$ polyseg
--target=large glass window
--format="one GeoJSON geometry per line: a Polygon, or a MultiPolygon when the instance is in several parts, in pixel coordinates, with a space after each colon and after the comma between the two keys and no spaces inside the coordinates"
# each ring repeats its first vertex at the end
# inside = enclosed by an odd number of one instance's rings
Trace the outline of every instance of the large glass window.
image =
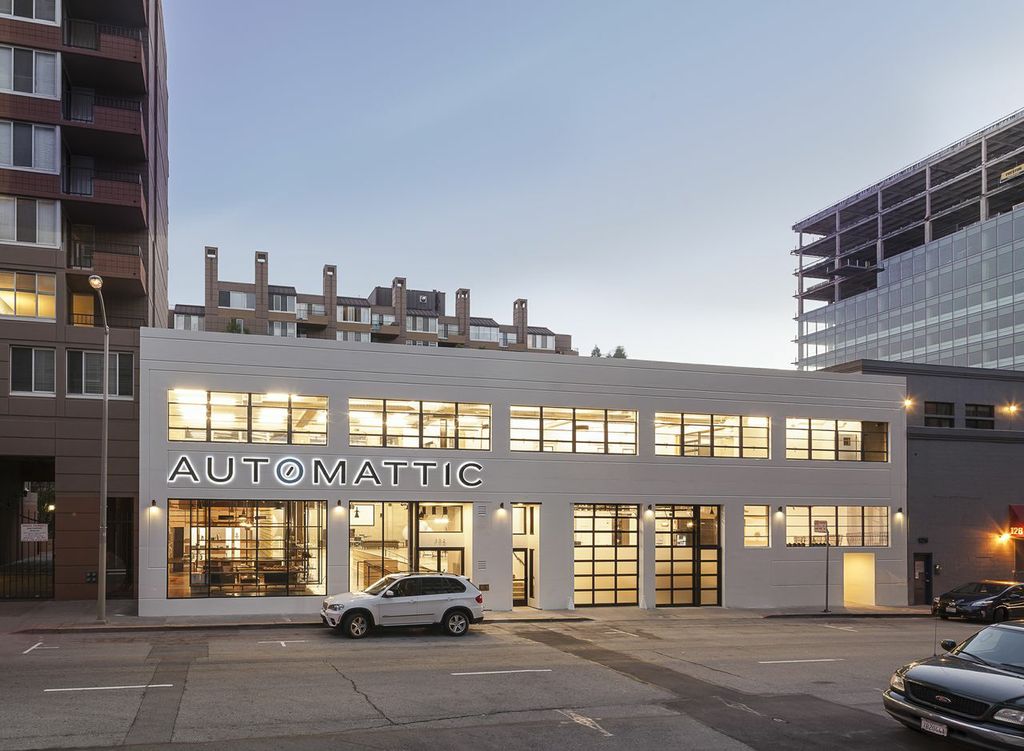
{"type": "Polygon", "coordinates": [[[498,326],[480,325],[474,325],[470,324],[469,336],[470,340],[488,342],[498,342],[500,337],[498,326]]]}
{"type": "MultiPolygon", "coordinates": [[[[103,353],[99,352],[67,350],[67,394],[72,395],[80,395],[103,396],[103,353]]],[[[129,397],[133,396],[133,353],[111,353],[109,357],[108,370],[108,392],[110,396],[129,397]]]]}
{"type": "Polygon", "coordinates": [[[326,594],[326,501],[208,500],[168,500],[168,598],[251,596],[294,596],[326,594]]]}
{"type": "Polygon", "coordinates": [[[553,350],[555,346],[554,336],[546,334],[538,334],[530,333],[528,336],[528,347],[531,349],[536,349],[553,350]]]}
{"type": "Polygon", "coordinates": [[[57,172],[57,129],[52,126],[35,125],[30,123],[0,121],[0,166],[16,167],[49,172],[57,172]]]}
{"type": "Polygon", "coordinates": [[[58,202],[5,196],[0,196],[0,241],[5,241],[40,245],[51,247],[59,247],[58,229],[60,225],[58,202]]]}
{"type": "Polygon", "coordinates": [[[889,545],[889,509],[885,506],[786,506],[786,547],[805,547],[830,545],[840,547],[885,547],[889,545]],[[826,524],[828,532],[816,531],[816,526],[820,527],[821,523],[826,524]]]}
{"type": "Polygon", "coordinates": [[[600,605],[634,605],[638,603],[638,569],[639,563],[638,506],[627,504],[575,504],[573,508],[574,516],[574,601],[577,606],[600,605]]]}
{"type": "Polygon", "coordinates": [[[293,321],[270,321],[268,334],[272,336],[296,338],[297,334],[297,324],[293,321]]]}
{"type": "Polygon", "coordinates": [[[753,548],[769,548],[771,544],[770,533],[771,529],[769,505],[744,505],[744,547],[753,548]]]}
{"type": "Polygon", "coordinates": [[[32,318],[55,320],[55,275],[49,274],[0,270],[0,317],[32,318]]]}
{"type": "Polygon", "coordinates": [[[636,423],[637,415],[636,411],[575,408],[512,406],[510,410],[510,450],[515,451],[532,451],[636,455],[636,423]]]}
{"type": "Polygon", "coordinates": [[[268,306],[269,311],[286,312],[296,312],[296,296],[284,293],[269,293],[268,306]]]}
{"type": "Polygon", "coordinates": [[[786,418],[786,459],[799,459],[882,462],[888,461],[888,423],[869,421],[812,419],[804,418],[786,418]]]}
{"type": "Polygon", "coordinates": [[[430,333],[437,333],[437,317],[418,315],[406,315],[406,327],[408,331],[412,331],[430,333]]]}
{"type": "Polygon", "coordinates": [[[219,307],[224,308],[247,310],[255,310],[255,293],[229,290],[219,290],[218,303],[219,307]]]}
{"type": "Polygon", "coordinates": [[[719,523],[720,511],[718,506],[666,505],[656,505],[655,514],[656,588],[656,603],[660,606],[701,605],[717,605],[720,601],[720,538],[719,523]]]}
{"type": "Polygon", "coordinates": [[[10,387],[11,393],[20,393],[53,395],[55,391],[55,353],[54,349],[20,347],[12,346],[10,350],[11,354],[11,378],[10,387]]]}
{"type": "Polygon", "coordinates": [[[54,23],[57,17],[58,0],[0,0],[0,17],[7,16],[25,20],[42,21],[54,23]]]}
{"type": "Polygon", "coordinates": [[[256,394],[180,389],[170,389],[168,393],[168,440],[319,445],[327,445],[328,397],[306,396],[283,394],[256,394]]]}
{"type": "Polygon", "coordinates": [[[341,322],[370,323],[370,307],[362,305],[340,304],[337,307],[337,320],[341,322]]]}
{"type": "Polygon", "coordinates": [[[766,417],[754,417],[731,415],[680,413],[660,413],[655,413],[655,451],[659,455],[715,457],[769,458],[770,419],[766,417]]]}
{"type": "MultiPolygon", "coordinates": [[[[0,46],[0,92],[10,92],[52,98],[58,98],[58,54],[8,46],[0,46]]],[[[0,18],[3,14],[3,0],[0,0],[0,18]]]]}
{"type": "Polygon", "coordinates": [[[408,448],[490,450],[490,405],[484,404],[382,399],[369,399],[351,398],[349,402],[349,441],[351,446],[408,448]]]}

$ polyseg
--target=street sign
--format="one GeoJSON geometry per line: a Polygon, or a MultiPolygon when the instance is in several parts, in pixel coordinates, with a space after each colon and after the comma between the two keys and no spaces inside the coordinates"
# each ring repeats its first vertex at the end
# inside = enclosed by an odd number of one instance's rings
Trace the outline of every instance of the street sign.
{"type": "Polygon", "coordinates": [[[813,530],[815,534],[828,534],[828,525],[826,520],[815,520],[813,524],[815,525],[813,530]]]}
{"type": "Polygon", "coordinates": [[[49,532],[48,525],[44,523],[21,523],[20,542],[47,542],[49,539],[49,532]]]}

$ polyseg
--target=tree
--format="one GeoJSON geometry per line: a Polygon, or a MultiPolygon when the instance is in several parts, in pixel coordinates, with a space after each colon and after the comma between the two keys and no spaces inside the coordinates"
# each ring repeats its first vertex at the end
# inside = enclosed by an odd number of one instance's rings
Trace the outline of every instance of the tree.
{"type": "Polygon", "coordinates": [[[599,347],[595,345],[592,350],[590,354],[591,357],[601,357],[602,353],[599,347]]]}
{"type": "Polygon", "coordinates": [[[232,319],[227,325],[225,331],[228,333],[243,334],[247,333],[241,320],[239,319],[232,319]]]}
{"type": "Polygon", "coordinates": [[[611,357],[617,359],[627,359],[627,355],[625,350],[622,345],[617,345],[611,357]]]}

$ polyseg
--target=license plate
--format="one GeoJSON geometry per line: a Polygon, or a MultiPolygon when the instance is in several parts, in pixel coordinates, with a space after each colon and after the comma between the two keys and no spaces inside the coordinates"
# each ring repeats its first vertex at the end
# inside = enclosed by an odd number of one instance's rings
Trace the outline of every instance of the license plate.
{"type": "Polygon", "coordinates": [[[945,724],[934,722],[930,720],[922,718],[921,721],[921,729],[926,732],[945,737],[948,735],[948,728],[945,724]]]}
{"type": "Polygon", "coordinates": [[[956,607],[951,605],[945,608],[946,613],[956,613],[956,607]]]}

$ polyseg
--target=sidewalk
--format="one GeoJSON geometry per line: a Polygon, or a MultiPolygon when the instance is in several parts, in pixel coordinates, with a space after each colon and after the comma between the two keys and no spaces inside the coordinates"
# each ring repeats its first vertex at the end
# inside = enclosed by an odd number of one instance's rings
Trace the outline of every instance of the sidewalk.
{"type": "MultiPolygon", "coordinates": [[[[34,601],[0,602],[0,633],[93,633],[143,631],[174,631],[192,629],[220,630],[225,629],[284,628],[320,626],[319,615],[192,616],[142,617],[137,615],[135,601],[114,600],[107,603],[107,624],[96,623],[96,606],[94,601],[34,601]]],[[[511,611],[486,611],[485,624],[581,622],[620,622],[653,619],[662,620],[695,621],[777,618],[883,618],[930,617],[929,606],[879,607],[837,608],[826,614],[816,607],[763,610],[715,607],[644,610],[628,607],[600,607],[575,610],[538,610],[530,608],[517,608],[511,611]]]]}

